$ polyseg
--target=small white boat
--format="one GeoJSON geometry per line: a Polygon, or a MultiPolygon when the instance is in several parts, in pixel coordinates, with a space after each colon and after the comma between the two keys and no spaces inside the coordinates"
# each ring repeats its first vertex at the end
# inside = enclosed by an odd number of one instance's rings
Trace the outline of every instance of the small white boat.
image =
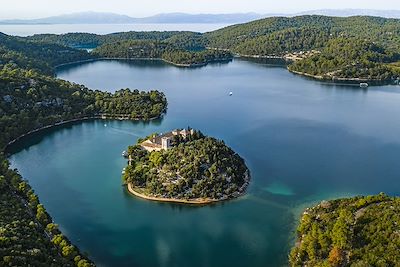
{"type": "Polygon", "coordinates": [[[229,96],[232,96],[233,94],[233,92],[229,92],[229,96]]]}
{"type": "Polygon", "coordinates": [[[123,151],[122,154],[123,157],[128,157],[128,153],[125,151],[123,151]]]}
{"type": "Polygon", "coordinates": [[[107,127],[107,124],[104,124],[104,127],[107,127]]]}
{"type": "Polygon", "coordinates": [[[360,87],[363,88],[365,88],[369,86],[369,84],[367,83],[360,83],[360,87]]]}

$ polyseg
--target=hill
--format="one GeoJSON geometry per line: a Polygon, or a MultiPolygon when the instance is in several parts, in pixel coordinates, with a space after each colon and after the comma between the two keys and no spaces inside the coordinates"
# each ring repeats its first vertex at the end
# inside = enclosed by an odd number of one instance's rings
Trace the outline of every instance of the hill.
{"type": "Polygon", "coordinates": [[[392,198],[382,194],[374,196],[358,197],[322,202],[317,206],[306,209],[302,216],[297,231],[297,242],[290,254],[290,266],[397,266],[400,261],[400,198],[392,198]]]}

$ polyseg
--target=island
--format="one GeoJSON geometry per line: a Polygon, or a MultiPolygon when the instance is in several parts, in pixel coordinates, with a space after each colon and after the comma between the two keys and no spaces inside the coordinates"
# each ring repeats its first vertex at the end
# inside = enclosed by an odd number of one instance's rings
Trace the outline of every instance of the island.
{"type": "Polygon", "coordinates": [[[289,256],[290,266],[397,266],[400,261],[400,197],[390,197],[382,193],[374,196],[360,196],[351,198],[323,201],[319,204],[304,211],[297,230],[297,241],[289,256]]]}
{"type": "Polygon", "coordinates": [[[244,194],[249,184],[250,174],[244,160],[221,140],[206,136],[200,131],[188,128],[186,129],[178,129],[162,134],[153,134],[144,139],[139,139],[136,145],[129,146],[127,152],[128,164],[123,172],[123,181],[130,193],[142,198],[155,201],[194,204],[206,204],[236,198],[244,194]]]}

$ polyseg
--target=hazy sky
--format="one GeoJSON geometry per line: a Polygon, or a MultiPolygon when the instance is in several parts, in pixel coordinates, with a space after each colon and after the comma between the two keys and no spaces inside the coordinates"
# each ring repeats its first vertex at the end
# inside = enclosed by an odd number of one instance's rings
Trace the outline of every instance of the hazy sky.
{"type": "Polygon", "coordinates": [[[393,9],[400,10],[400,0],[1,0],[0,19],[19,18],[35,18],[75,12],[89,11],[110,12],[124,14],[138,17],[151,15],[159,13],[177,12],[196,13],[225,13],[246,12],[269,13],[292,13],[309,10],[320,9],[357,8],[362,9],[393,9]]]}

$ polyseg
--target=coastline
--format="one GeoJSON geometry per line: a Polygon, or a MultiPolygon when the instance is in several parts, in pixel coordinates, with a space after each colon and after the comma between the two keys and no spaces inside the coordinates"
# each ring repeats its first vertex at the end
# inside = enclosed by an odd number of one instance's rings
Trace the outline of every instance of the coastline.
{"type": "Polygon", "coordinates": [[[216,199],[210,199],[206,198],[202,199],[203,198],[189,200],[181,199],[171,198],[153,197],[145,195],[136,191],[135,191],[134,187],[132,183],[128,183],[126,187],[129,193],[130,193],[137,197],[148,200],[153,201],[162,202],[166,202],[182,204],[188,204],[203,205],[208,204],[225,201],[229,199],[220,199],[222,200],[216,199]]]}
{"type": "Polygon", "coordinates": [[[324,76],[318,75],[313,75],[308,73],[291,70],[289,66],[287,69],[287,70],[292,73],[298,75],[307,77],[322,81],[342,82],[362,82],[381,83],[388,83],[392,80],[367,79],[363,78],[344,78],[334,77],[328,78],[324,76]]]}
{"type": "Polygon", "coordinates": [[[126,188],[128,192],[137,197],[148,200],[156,202],[165,202],[181,204],[204,205],[216,203],[220,202],[224,202],[230,200],[236,199],[245,195],[246,194],[246,190],[249,184],[250,178],[249,172],[248,170],[245,174],[245,182],[242,186],[240,190],[242,191],[235,193],[237,195],[227,198],[218,199],[202,198],[192,199],[188,200],[184,199],[169,198],[157,197],[149,196],[135,191],[135,187],[134,187],[131,182],[126,184],[126,188]]]}
{"type": "Polygon", "coordinates": [[[82,122],[92,120],[120,120],[143,121],[150,121],[158,119],[162,117],[165,112],[165,109],[161,115],[160,113],[160,116],[149,118],[148,120],[144,120],[140,118],[132,118],[126,117],[122,115],[118,115],[110,116],[106,114],[101,114],[93,116],[78,118],[62,121],[58,122],[35,129],[21,135],[7,143],[2,149],[2,151],[7,151],[9,147],[13,145],[22,139],[27,137],[33,134],[41,132],[41,131],[57,127],[62,126],[73,123],[82,122]]]}
{"type": "Polygon", "coordinates": [[[182,67],[193,68],[206,66],[211,63],[220,62],[226,62],[231,60],[234,58],[225,59],[215,60],[199,63],[187,64],[175,63],[162,58],[130,58],[110,57],[99,57],[97,58],[96,58],[81,60],[65,63],[54,66],[55,69],[65,66],[81,63],[86,63],[93,62],[101,60],[130,60],[135,61],[133,60],[148,61],[162,61],[177,67],[182,67]]]}

